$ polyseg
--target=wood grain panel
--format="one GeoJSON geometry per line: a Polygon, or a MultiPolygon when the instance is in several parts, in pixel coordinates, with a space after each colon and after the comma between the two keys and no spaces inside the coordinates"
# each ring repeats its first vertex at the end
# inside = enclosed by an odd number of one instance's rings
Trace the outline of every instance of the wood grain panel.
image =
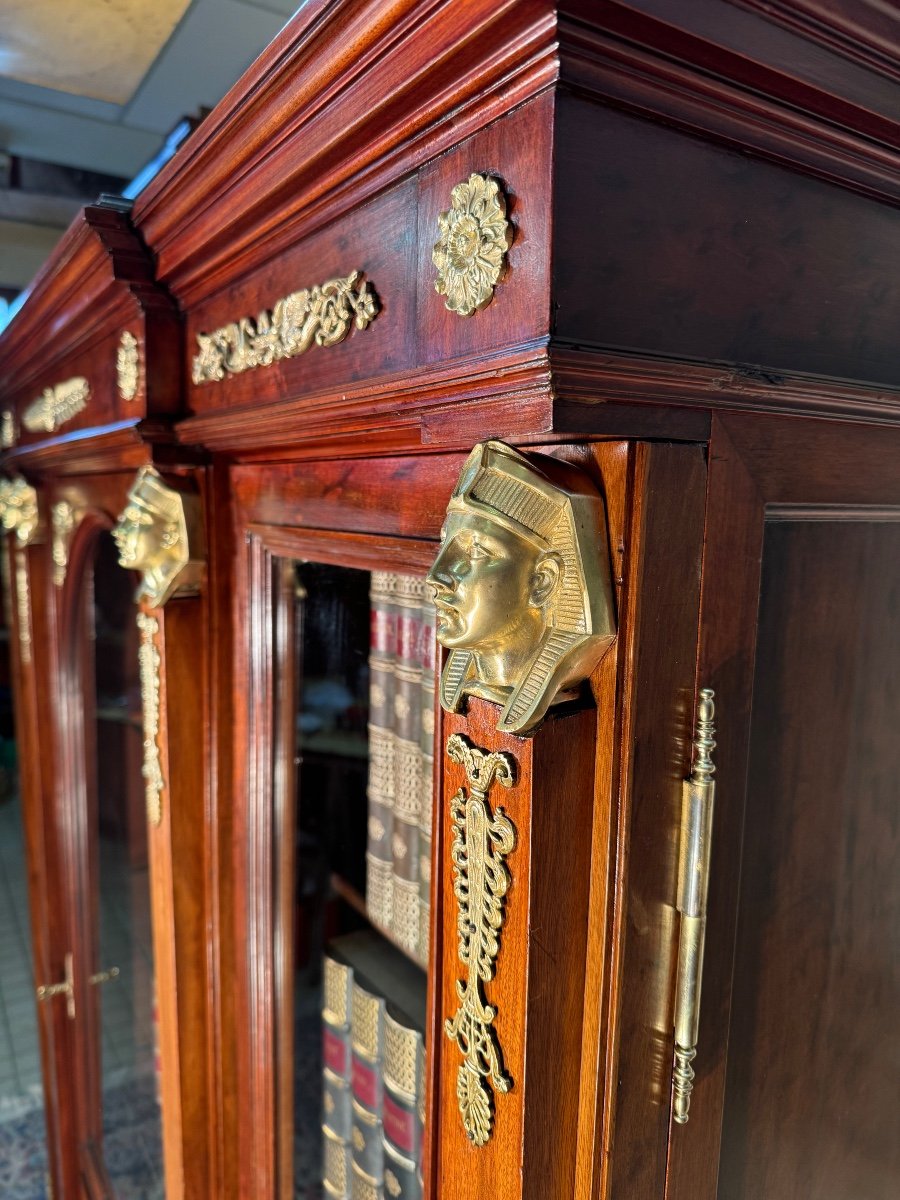
{"type": "MultiPolygon", "coordinates": [[[[417,219],[415,184],[408,180],[320,232],[286,250],[277,260],[259,267],[189,312],[186,323],[187,352],[185,393],[191,413],[199,414],[239,407],[258,407],[296,395],[319,391],[409,367],[414,362],[415,280],[417,219]],[[353,270],[361,271],[379,300],[379,312],[366,330],[352,328],[345,341],[330,347],[312,346],[304,355],[196,385],[190,381],[191,361],[197,350],[196,333],[207,332],[270,309],[284,296],[349,274],[353,270]]],[[[292,423],[302,429],[303,411],[294,414],[292,423]]]]}
{"type": "Polygon", "coordinates": [[[896,381],[894,331],[900,315],[900,284],[890,267],[899,232],[893,209],[811,179],[573,98],[560,98],[558,113],[554,272],[557,335],[577,342],[686,358],[746,363],[893,385],[896,381]],[[593,153],[582,153],[587,138],[593,153]]]}
{"type": "MultiPolygon", "coordinates": [[[[566,716],[558,709],[530,740],[496,733],[497,707],[471,699],[467,715],[448,715],[442,723],[442,745],[435,750],[444,757],[442,817],[446,823],[450,797],[460,787],[469,788],[464,770],[445,756],[446,739],[452,733],[462,733],[478,748],[510,752],[517,766],[512,789],[493,788],[487,799],[493,814],[502,806],[517,830],[516,846],[505,862],[512,878],[495,979],[484,986],[488,1002],[498,1010],[494,1028],[513,1087],[507,1095],[495,1095],[494,1134],[483,1148],[468,1143],[455,1097],[461,1053],[444,1038],[440,1047],[440,1093],[437,1176],[441,1200],[464,1200],[502,1193],[512,1179],[521,1180],[515,1194],[527,1200],[570,1195],[573,1189],[583,1008],[596,717],[591,707],[566,716]]],[[[466,976],[455,937],[446,936],[440,968],[443,1015],[451,1018],[459,1005],[455,981],[466,976]]],[[[450,837],[445,829],[441,870],[445,922],[457,911],[449,853],[450,837]]]]}
{"type": "Polygon", "coordinates": [[[437,537],[443,521],[445,509],[465,457],[461,454],[378,459],[313,462],[300,467],[281,466],[235,467],[232,472],[235,497],[249,522],[268,525],[293,525],[411,537],[437,537]],[[415,495],[415,504],[404,502],[407,495],[415,495]]]}
{"type": "Polygon", "coordinates": [[[838,1200],[888,1200],[900,1179],[900,1143],[897,1138],[895,1064],[900,1053],[896,1016],[900,986],[900,832],[897,820],[900,747],[896,731],[900,645],[896,636],[900,597],[900,517],[871,525],[864,510],[854,520],[769,522],[765,536],[738,928],[718,1197],[725,1200],[801,1194],[838,1200]]]}

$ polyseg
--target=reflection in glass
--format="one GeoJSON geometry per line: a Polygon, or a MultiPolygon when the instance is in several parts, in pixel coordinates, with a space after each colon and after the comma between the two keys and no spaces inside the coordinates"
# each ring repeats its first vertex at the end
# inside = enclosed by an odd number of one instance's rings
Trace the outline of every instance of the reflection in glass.
{"type": "MultiPolygon", "coordinates": [[[[405,947],[388,920],[376,919],[370,894],[373,829],[373,773],[377,800],[384,801],[386,761],[393,763],[397,740],[388,720],[395,698],[384,694],[386,649],[395,656],[400,629],[406,631],[409,659],[404,697],[422,689],[422,671],[411,660],[421,652],[420,580],[409,580],[405,625],[397,615],[403,606],[391,592],[392,611],[386,610],[384,575],[308,562],[296,566],[297,705],[295,726],[296,782],[296,873],[293,918],[295,956],[294,1091],[294,1191],[297,1198],[350,1197],[352,1177],[357,1176],[357,1194],[381,1194],[390,1172],[388,1187],[403,1186],[402,1196],[420,1196],[418,1173],[421,1119],[417,1082],[421,1077],[426,976],[418,962],[418,934],[405,947]],[[386,1079],[385,1056],[390,1046],[395,1078],[386,1079]],[[397,1141],[392,1153],[384,1147],[390,1131],[397,1141]],[[376,759],[373,737],[381,740],[376,759]]],[[[411,728],[399,752],[420,754],[421,731],[411,728]]],[[[423,704],[415,695],[417,721],[423,704]]],[[[411,887],[418,898],[418,875],[411,887]]]]}
{"type": "Polygon", "coordinates": [[[103,1159],[119,1200],[153,1200],[164,1195],[160,1117],[155,1048],[155,989],[151,937],[147,834],[142,773],[142,721],[134,601],[134,577],[118,566],[117,552],[109,535],[102,535],[95,562],[92,619],[95,732],[95,767],[90,797],[91,819],[96,839],[95,947],[92,969],[99,1022],[103,1119],[103,1159]]]}

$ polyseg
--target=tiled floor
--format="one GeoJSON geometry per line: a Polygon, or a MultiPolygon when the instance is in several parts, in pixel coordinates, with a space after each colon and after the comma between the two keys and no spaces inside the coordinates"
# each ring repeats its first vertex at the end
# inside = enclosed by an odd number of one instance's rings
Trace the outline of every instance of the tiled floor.
{"type": "Polygon", "coordinates": [[[20,1114],[30,1108],[40,1107],[42,1103],[34,981],[32,977],[26,871],[19,801],[8,800],[0,805],[0,1117],[20,1114]]]}
{"type": "MultiPolygon", "coordinates": [[[[120,977],[104,985],[100,994],[104,1093],[104,1157],[118,1200],[163,1200],[163,1184],[160,1121],[154,1070],[153,978],[147,870],[129,866],[120,843],[100,838],[101,967],[119,966],[120,977]]],[[[19,802],[11,800],[0,803],[0,1197],[4,1200],[45,1200],[46,1149],[34,989],[32,974],[26,872],[19,802]]]]}
{"type": "Polygon", "coordinates": [[[0,1192],[5,1200],[44,1200],[47,1165],[34,981],[32,977],[26,871],[19,801],[10,799],[0,803],[0,1192]]]}

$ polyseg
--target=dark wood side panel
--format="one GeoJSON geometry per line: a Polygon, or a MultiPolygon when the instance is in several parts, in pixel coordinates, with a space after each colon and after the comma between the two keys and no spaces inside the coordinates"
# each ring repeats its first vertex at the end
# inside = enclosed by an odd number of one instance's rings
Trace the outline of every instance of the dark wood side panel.
{"type": "Polygon", "coordinates": [[[900,318],[900,284],[890,266],[900,245],[895,210],[862,196],[573,97],[560,97],[557,120],[556,237],[554,247],[554,296],[557,306],[555,336],[574,342],[688,358],[730,361],[889,384],[896,383],[895,329],[900,318]]]}
{"type": "Polygon", "coordinates": [[[898,824],[900,741],[897,737],[900,587],[900,508],[892,520],[872,520],[864,510],[802,515],[766,522],[739,911],[718,1197],[729,1200],[796,1195],[827,1196],[835,1200],[885,1200],[895,1192],[900,1172],[894,1065],[900,1052],[896,1010],[900,993],[900,830],[898,824]]]}
{"type": "MultiPolygon", "coordinates": [[[[867,638],[884,638],[895,574],[886,520],[900,508],[897,434],[854,426],[735,415],[714,419],[698,677],[717,696],[717,792],[696,1083],[688,1125],[672,1128],[667,1191],[670,1200],[731,1200],[741,1170],[736,1133],[753,1112],[743,1046],[748,1038],[779,1039],[771,1022],[790,1024],[792,1005],[772,1015],[760,946],[777,946],[786,933],[796,952],[780,978],[779,1005],[796,989],[806,1017],[805,1038],[817,1023],[827,1027],[830,996],[809,997],[812,965],[805,952],[815,943],[835,967],[842,952],[851,953],[845,921],[856,915],[865,947],[876,929],[884,935],[881,957],[868,955],[871,987],[883,987],[888,950],[885,922],[897,896],[884,881],[877,905],[871,902],[869,872],[877,879],[881,860],[874,844],[897,836],[878,814],[883,798],[874,785],[866,797],[865,780],[890,778],[893,752],[880,731],[880,720],[890,720],[891,694],[867,638]],[[799,536],[797,561],[767,583],[778,611],[756,635],[766,511],[798,522],[855,515],[865,532],[835,535],[833,552],[819,542],[820,565],[799,536]],[[749,768],[753,703],[755,736],[768,743],[772,798],[749,768]],[[833,603],[843,604],[843,615],[815,652],[822,661],[802,665],[823,610],[834,613],[833,603]],[[777,709],[766,713],[766,700],[791,658],[807,685],[781,677],[786,689],[777,709]],[[859,688],[867,671],[886,714],[883,719],[859,688]],[[759,818],[767,814],[772,823],[770,852],[761,838],[759,818]],[[790,913],[790,896],[814,906],[807,916],[790,913]],[[860,775],[844,785],[840,773],[858,760],[860,775]],[[804,718],[800,702],[810,707],[809,746],[804,750],[804,718]],[[870,539],[864,568],[854,536],[870,539]],[[792,919],[804,920],[799,941],[788,932],[792,919]],[[805,829],[814,842],[798,852],[796,839],[805,829]],[[806,622],[809,631],[790,634],[790,621],[806,622]],[[754,694],[754,669],[761,670],[762,696],[754,694]],[[755,938],[759,970],[746,957],[755,938]],[[825,927],[838,941],[825,951],[825,927]],[[858,716],[841,723],[850,702],[858,716]],[[818,743],[821,764],[806,757],[818,743]],[[756,1010],[750,992],[761,994],[762,1009],[756,1010]],[[792,781],[778,799],[779,779],[792,781]],[[787,602],[792,597],[801,609],[792,615],[787,602]],[[855,728],[869,717],[874,729],[855,728]],[[779,739],[779,721],[791,738],[779,739]],[[804,826],[810,804],[816,817],[804,826]],[[717,1186],[721,1159],[724,1189],[717,1186]],[[746,821],[747,859],[742,861],[746,821]],[[866,582],[875,568],[875,588],[866,582]]],[[[866,1101],[841,1055],[857,1053],[868,1062],[885,1063],[890,1030],[877,1029],[882,1013],[877,996],[867,996],[861,1007],[862,1026],[848,1012],[847,1047],[830,1046],[832,1072],[816,1077],[817,1052],[807,1039],[803,1077],[781,1087],[779,1135],[805,1116],[804,1153],[810,1173],[813,1158],[848,1151],[839,1138],[856,1127],[848,1106],[866,1101]],[[814,1120],[844,1103],[842,1123],[817,1147],[814,1120]],[[807,1085],[824,1094],[804,1100],[807,1085]]],[[[786,1185],[784,1177],[758,1182],[755,1194],[780,1195],[786,1185]]],[[[850,975],[825,981],[849,997],[857,984],[850,975]]],[[[873,1157],[879,1154],[880,1115],[870,1114],[873,1157]]],[[[843,1178],[831,1158],[828,1194],[843,1178]]],[[[771,1154],[791,1154],[787,1139],[771,1154]]],[[[880,652],[890,661],[890,638],[880,652]]]]}

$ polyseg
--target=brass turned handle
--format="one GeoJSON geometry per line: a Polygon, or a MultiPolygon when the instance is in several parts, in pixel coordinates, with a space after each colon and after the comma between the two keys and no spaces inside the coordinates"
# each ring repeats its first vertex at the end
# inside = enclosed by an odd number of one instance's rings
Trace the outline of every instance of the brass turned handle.
{"type": "Polygon", "coordinates": [[[67,952],[64,959],[65,976],[64,981],[48,985],[41,985],[36,990],[36,997],[39,1002],[43,1002],[61,994],[66,997],[67,1017],[74,1020],[75,1016],[75,1007],[73,977],[73,958],[71,952],[67,952]]]}
{"type": "Polygon", "coordinates": [[[100,985],[106,983],[119,977],[120,973],[119,968],[114,966],[109,969],[94,974],[90,976],[89,981],[90,985],[100,985]]]}
{"type": "Polygon", "coordinates": [[[714,692],[710,689],[702,689],[699,694],[693,764],[690,779],[684,780],[677,908],[681,915],[681,922],[675,1010],[675,1039],[673,1081],[673,1116],[676,1123],[684,1124],[688,1121],[690,1101],[695,1073],[692,1064],[697,1051],[710,853],[715,787],[713,776],[715,768],[711,755],[715,747],[714,692]]]}

